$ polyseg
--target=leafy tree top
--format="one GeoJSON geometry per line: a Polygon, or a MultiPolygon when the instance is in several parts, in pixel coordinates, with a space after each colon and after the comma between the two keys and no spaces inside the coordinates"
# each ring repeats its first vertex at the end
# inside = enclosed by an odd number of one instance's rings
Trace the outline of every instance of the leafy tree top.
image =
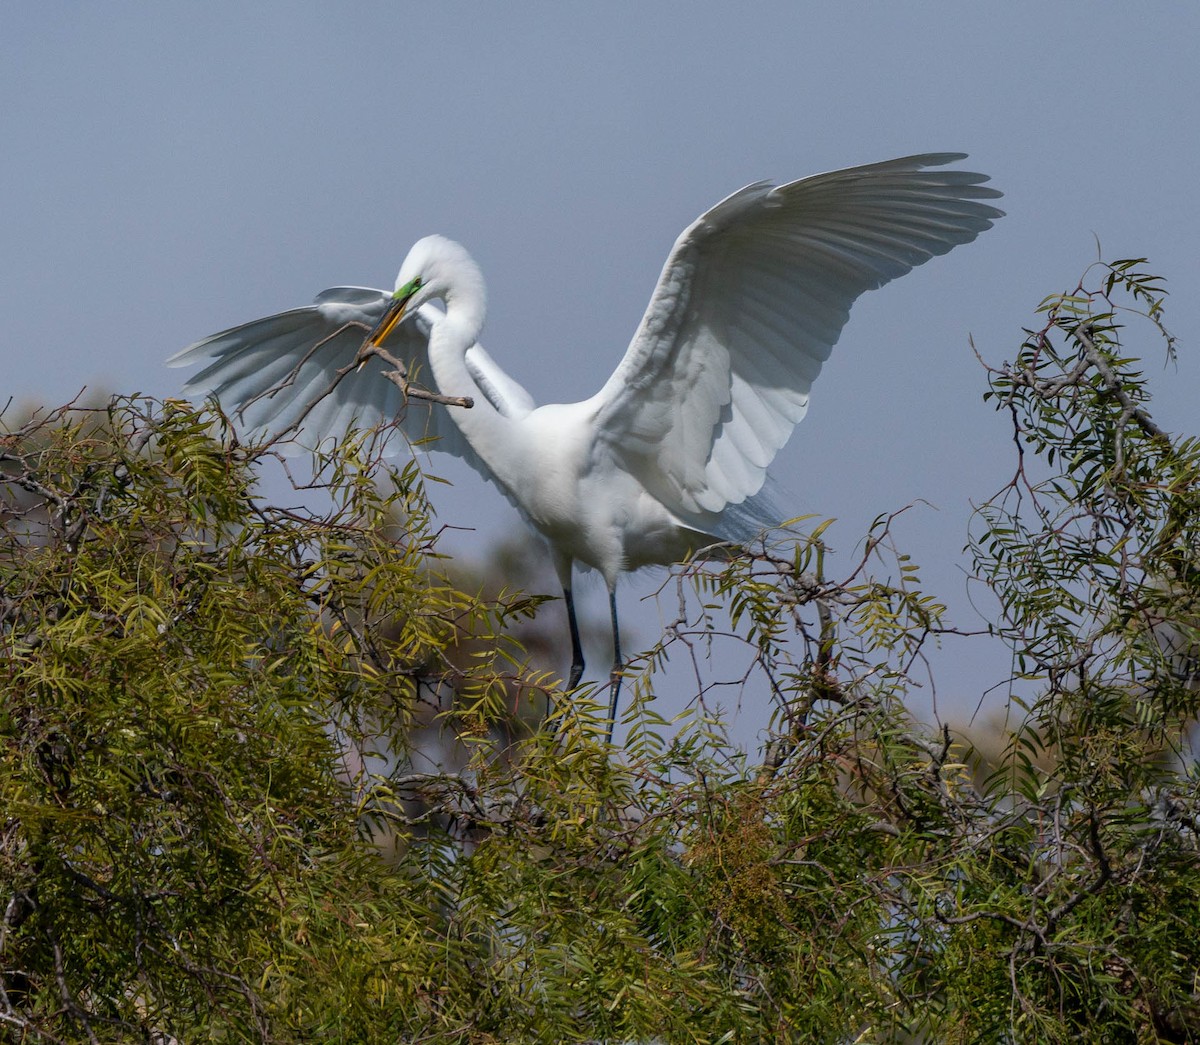
{"type": "Polygon", "coordinates": [[[831,576],[818,522],[802,538],[752,549],[720,570],[682,569],[680,620],[632,666],[629,741],[618,751],[603,744],[603,709],[584,692],[564,697],[556,674],[528,664],[514,638],[545,600],[447,578],[416,465],[381,474],[368,440],[354,440],[318,462],[316,481],[291,504],[272,504],[253,478],[264,449],[236,445],[206,410],[139,399],[36,415],[0,438],[0,1025],[13,1041],[495,1042],[504,1041],[1187,1041],[1199,1035],[1200,795],[1189,735],[1195,725],[1197,442],[1158,429],[1138,360],[1164,332],[1160,283],[1134,261],[1093,268],[1073,292],[1049,299],[1011,364],[988,369],[989,391],[1017,451],[1013,474],[977,514],[969,540],[976,575],[997,600],[991,631],[1014,651],[1014,727],[986,759],[949,731],[929,734],[903,708],[925,646],[954,628],[879,520],[858,563],[831,576]],[[727,628],[723,669],[742,696],[776,709],[761,758],[730,746],[706,685],[682,721],[664,723],[653,707],[654,672],[665,658],[697,657],[727,628]]]}

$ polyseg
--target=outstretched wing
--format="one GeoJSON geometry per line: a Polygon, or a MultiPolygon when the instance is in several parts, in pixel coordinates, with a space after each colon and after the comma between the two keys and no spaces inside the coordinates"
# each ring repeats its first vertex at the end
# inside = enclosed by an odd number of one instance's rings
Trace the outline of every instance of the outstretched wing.
{"type": "MultiPolygon", "coordinates": [[[[297,444],[311,448],[329,439],[340,439],[349,428],[367,429],[383,423],[399,422],[410,442],[430,439],[429,447],[463,456],[478,466],[475,456],[447,412],[452,408],[411,398],[407,403],[397,386],[382,375],[390,367],[377,357],[338,380],[338,371],[352,363],[365,337],[384,313],[392,295],[370,288],[340,287],[323,291],[311,305],[269,316],[217,333],[190,346],[169,359],[169,366],[187,366],[203,361],[209,364],[185,383],[184,394],[212,394],[248,437],[279,435],[298,425],[294,434],[297,444]]],[[[408,364],[410,380],[433,387],[428,364],[428,333],[436,310],[427,306],[394,328],[385,345],[391,354],[408,364]]]]}
{"type": "Polygon", "coordinates": [[[920,155],[827,173],[777,187],[763,181],[741,189],[698,218],[676,241],[633,342],[617,369],[594,399],[598,446],[636,476],[664,505],[683,516],[703,516],[746,501],[762,488],[768,465],[806,412],[811,386],[839,337],[855,298],[974,238],[1004,213],[982,202],[1002,194],[982,185],[987,176],[959,170],[925,170],[965,158],[963,153],[920,155]]]}

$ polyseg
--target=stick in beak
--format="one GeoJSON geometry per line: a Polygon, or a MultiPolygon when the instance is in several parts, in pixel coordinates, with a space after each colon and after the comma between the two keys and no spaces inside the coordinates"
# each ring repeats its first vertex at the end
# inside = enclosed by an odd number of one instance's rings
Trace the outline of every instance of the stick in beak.
{"type": "Polygon", "coordinates": [[[419,276],[396,290],[384,314],[367,336],[359,353],[361,360],[357,369],[361,370],[365,365],[371,349],[379,348],[399,322],[404,318],[407,306],[412,297],[421,286],[422,282],[419,276]]]}
{"type": "Polygon", "coordinates": [[[393,293],[392,300],[383,316],[368,336],[365,344],[371,347],[379,347],[405,315],[408,303],[423,283],[419,277],[410,281],[393,293]]]}

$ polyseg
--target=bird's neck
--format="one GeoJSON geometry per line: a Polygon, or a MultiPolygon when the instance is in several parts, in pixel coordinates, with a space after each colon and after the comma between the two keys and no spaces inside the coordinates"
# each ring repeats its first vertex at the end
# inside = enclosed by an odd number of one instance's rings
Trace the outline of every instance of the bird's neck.
{"type": "Polygon", "coordinates": [[[443,324],[450,324],[456,337],[460,339],[463,346],[463,352],[478,341],[484,321],[486,306],[485,293],[480,280],[480,286],[460,287],[450,287],[443,297],[445,309],[443,324]]]}
{"type": "Polygon", "coordinates": [[[503,437],[510,423],[496,408],[480,385],[466,360],[467,351],[476,343],[479,330],[478,318],[447,300],[446,313],[432,324],[429,342],[429,364],[438,391],[446,396],[471,398],[474,404],[470,409],[455,406],[439,407],[450,411],[450,416],[476,452],[486,460],[492,456],[489,452],[503,437]]]}
{"type": "Polygon", "coordinates": [[[475,398],[478,394],[477,384],[466,363],[466,353],[476,341],[478,334],[478,325],[447,301],[446,312],[431,325],[429,340],[429,363],[439,392],[448,396],[464,396],[475,398]]]}

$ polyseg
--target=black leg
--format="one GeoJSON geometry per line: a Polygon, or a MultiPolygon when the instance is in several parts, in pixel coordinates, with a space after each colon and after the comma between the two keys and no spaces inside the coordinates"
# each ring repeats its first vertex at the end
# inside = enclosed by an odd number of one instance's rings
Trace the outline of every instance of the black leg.
{"type": "Polygon", "coordinates": [[[611,743],[617,715],[618,701],[621,683],[621,673],[624,666],[621,653],[616,599],[615,590],[610,590],[609,596],[613,638],[614,659],[610,675],[610,699],[609,720],[606,733],[606,743],[611,743]]]}
{"type": "Polygon", "coordinates": [[[564,597],[566,604],[572,649],[572,662],[567,687],[568,691],[577,688],[585,666],[572,591],[569,587],[564,587],[564,597]]]}

